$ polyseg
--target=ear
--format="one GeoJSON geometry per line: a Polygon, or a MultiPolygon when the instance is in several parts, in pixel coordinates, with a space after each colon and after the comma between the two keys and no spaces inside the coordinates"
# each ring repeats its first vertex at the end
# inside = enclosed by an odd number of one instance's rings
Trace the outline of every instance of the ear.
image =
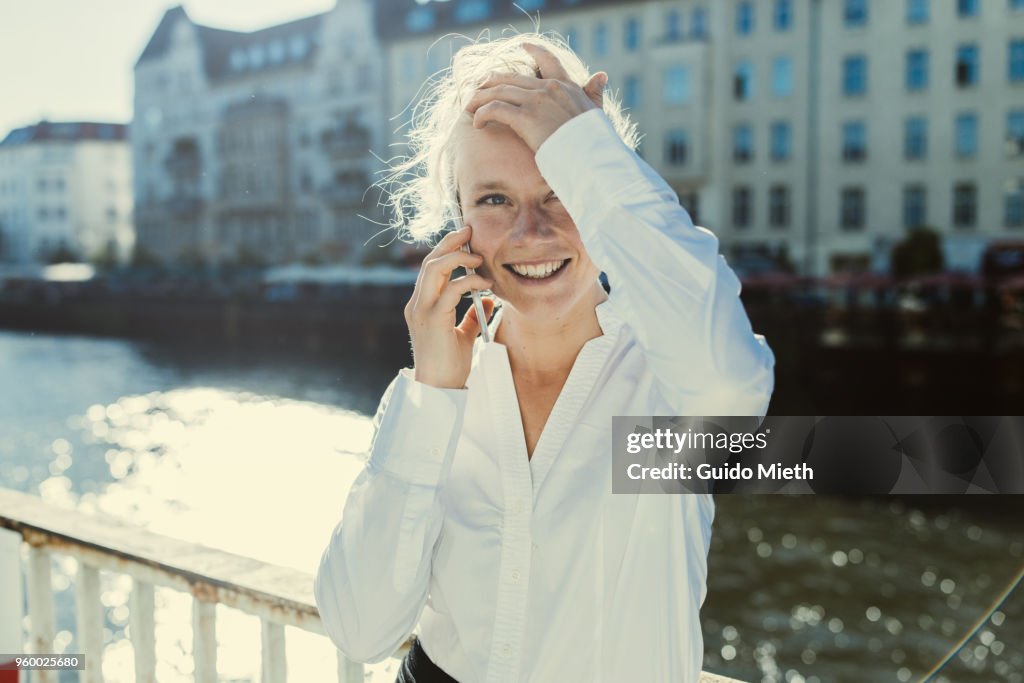
{"type": "Polygon", "coordinates": [[[608,81],[608,74],[602,71],[593,75],[586,84],[583,89],[588,98],[596,104],[599,108],[603,107],[603,93],[608,81]]]}

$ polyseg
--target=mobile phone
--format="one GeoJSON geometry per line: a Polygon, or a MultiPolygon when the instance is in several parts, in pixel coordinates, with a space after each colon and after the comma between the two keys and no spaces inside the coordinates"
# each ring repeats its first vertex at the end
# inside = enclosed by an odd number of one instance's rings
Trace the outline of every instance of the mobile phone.
{"type": "MultiPolygon", "coordinates": [[[[485,311],[480,293],[478,289],[472,289],[470,293],[481,330],[481,335],[484,342],[491,342],[485,311]]],[[[455,216],[454,223],[455,230],[460,230],[463,226],[461,217],[455,216]]],[[[462,250],[468,254],[472,254],[468,242],[462,246],[462,250]]],[[[471,275],[475,274],[475,269],[467,266],[465,268],[467,274],[471,275]]]]}

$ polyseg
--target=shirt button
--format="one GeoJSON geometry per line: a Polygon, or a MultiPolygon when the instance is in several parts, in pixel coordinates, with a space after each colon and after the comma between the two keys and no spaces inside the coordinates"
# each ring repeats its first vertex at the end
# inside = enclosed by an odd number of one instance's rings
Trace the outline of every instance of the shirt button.
{"type": "Polygon", "coordinates": [[[512,647],[508,644],[504,644],[501,650],[502,657],[510,657],[512,653],[512,647]]]}
{"type": "Polygon", "coordinates": [[[436,447],[432,447],[430,450],[430,454],[433,456],[439,456],[440,454],[440,449],[436,447]]]}
{"type": "Polygon", "coordinates": [[[518,583],[521,577],[521,572],[518,570],[513,570],[510,575],[510,577],[513,583],[518,583]]]}
{"type": "Polygon", "coordinates": [[[520,514],[524,511],[525,507],[521,500],[516,500],[513,506],[513,512],[516,514],[520,514]]]}

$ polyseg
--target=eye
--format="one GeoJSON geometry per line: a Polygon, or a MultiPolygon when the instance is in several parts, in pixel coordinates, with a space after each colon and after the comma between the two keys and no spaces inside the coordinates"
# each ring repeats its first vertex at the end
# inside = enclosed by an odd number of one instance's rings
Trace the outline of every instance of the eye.
{"type": "Polygon", "coordinates": [[[477,200],[476,205],[486,205],[495,206],[502,205],[507,203],[507,197],[500,194],[490,194],[484,196],[477,200]]]}

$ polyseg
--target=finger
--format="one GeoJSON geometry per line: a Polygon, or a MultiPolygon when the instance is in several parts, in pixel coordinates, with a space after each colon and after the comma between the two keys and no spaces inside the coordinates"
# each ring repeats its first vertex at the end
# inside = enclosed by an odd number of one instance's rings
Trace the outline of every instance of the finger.
{"type": "Polygon", "coordinates": [[[509,126],[518,133],[517,126],[520,120],[522,110],[519,106],[498,100],[494,100],[476,109],[473,120],[474,128],[480,129],[490,122],[494,122],[509,126]]]}
{"type": "Polygon", "coordinates": [[[478,86],[478,90],[501,85],[514,85],[526,90],[531,90],[542,89],[544,85],[543,80],[535,76],[531,76],[510,73],[508,74],[494,74],[478,86]]]}
{"type": "Polygon", "coordinates": [[[424,296],[423,303],[430,306],[442,292],[451,278],[452,272],[459,267],[477,267],[482,264],[483,260],[481,256],[464,252],[460,250],[440,257],[425,264],[424,269],[423,281],[421,289],[424,296]]]}
{"type": "Polygon", "coordinates": [[[558,59],[548,50],[544,47],[533,43],[524,43],[523,48],[533,57],[540,72],[540,77],[544,78],[561,80],[567,82],[571,81],[568,74],[558,59]]]}
{"type": "Polygon", "coordinates": [[[415,287],[420,288],[423,281],[423,277],[426,265],[430,262],[444,255],[461,249],[463,244],[468,244],[472,234],[472,227],[466,224],[462,229],[450,232],[444,236],[422,260],[420,269],[417,275],[415,287]]]}
{"type": "MultiPolygon", "coordinates": [[[[460,331],[471,339],[475,338],[481,331],[482,325],[478,319],[475,306],[471,306],[464,315],[462,320],[458,326],[460,331]]],[[[484,325],[489,320],[495,307],[495,301],[490,298],[481,298],[485,316],[484,325]]]]}
{"type": "Polygon", "coordinates": [[[494,282],[477,274],[460,277],[450,281],[444,288],[435,305],[437,310],[449,311],[454,310],[464,296],[473,290],[488,290],[494,282]]]}
{"type": "Polygon", "coordinates": [[[472,228],[468,225],[464,225],[461,229],[448,232],[434,247],[424,260],[427,261],[447,253],[461,249],[463,243],[467,243],[472,235],[472,228]]]}
{"type": "Polygon", "coordinates": [[[584,91],[588,98],[599,107],[603,107],[603,93],[608,81],[608,75],[604,72],[598,72],[592,76],[584,87],[584,91]]]}
{"type": "Polygon", "coordinates": [[[514,85],[500,84],[476,91],[466,107],[466,111],[473,113],[480,107],[494,100],[499,100],[520,106],[529,100],[532,91],[514,85]]]}
{"type": "Polygon", "coordinates": [[[454,270],[459,267],[467,267],[475,268],[481,266],[483,261],[482,256],[459,249],[459,250],[439,256],[426,262],[423,268],[426,278],[436,278],[449,277],[454,270]]]}

